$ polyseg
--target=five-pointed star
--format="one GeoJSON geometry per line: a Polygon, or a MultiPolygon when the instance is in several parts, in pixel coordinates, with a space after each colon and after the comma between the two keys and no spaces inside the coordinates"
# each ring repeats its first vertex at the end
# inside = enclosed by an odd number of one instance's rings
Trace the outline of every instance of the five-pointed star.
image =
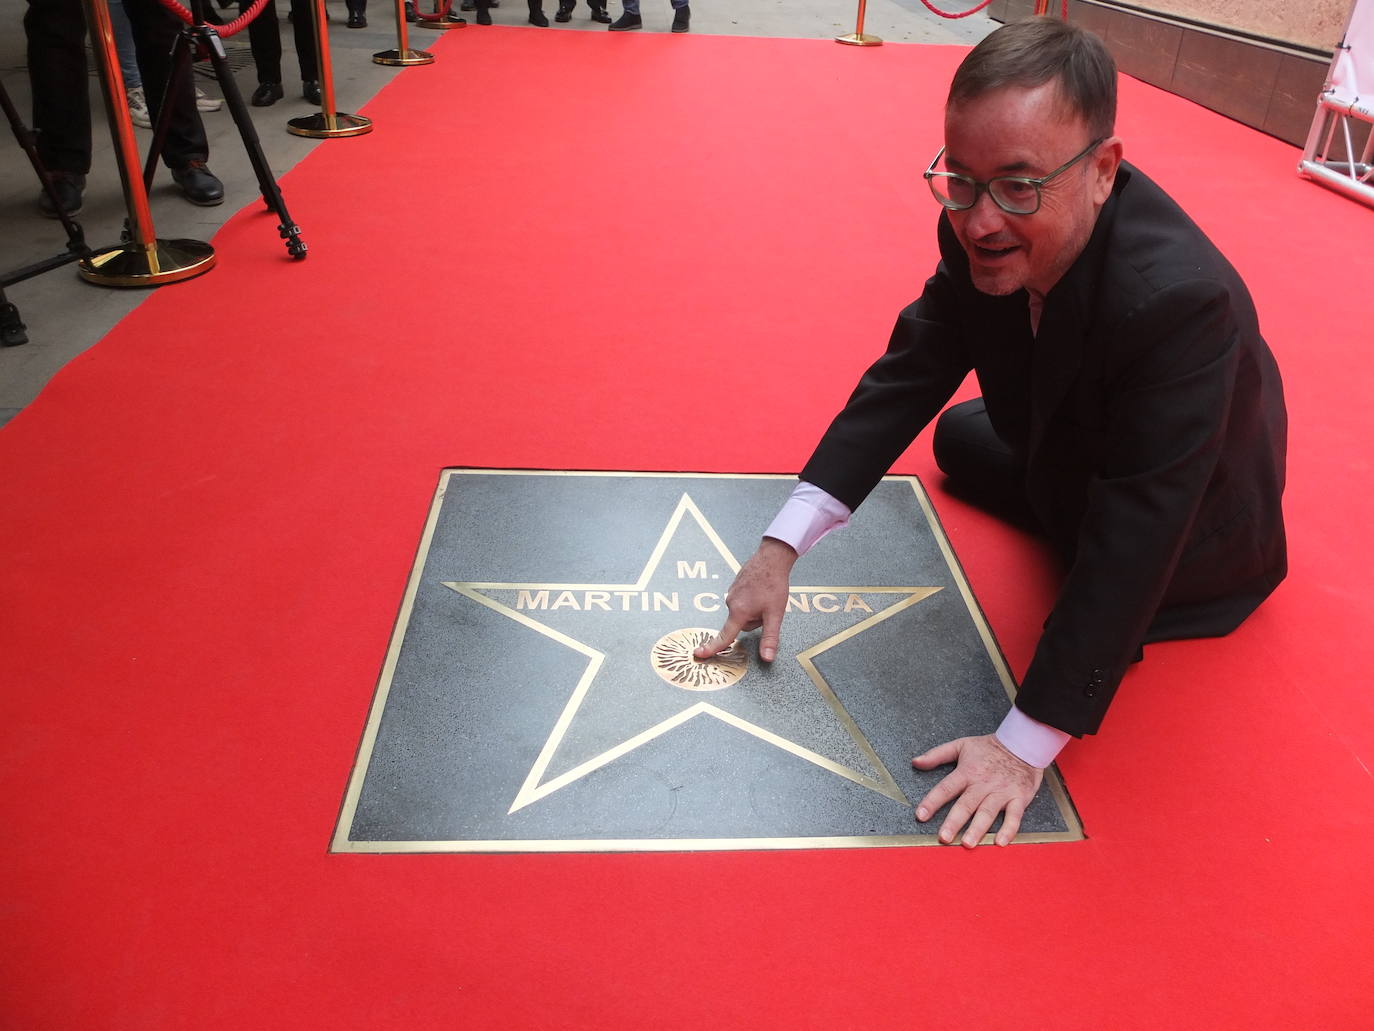
{"type": "Polygon", "coordinates": [[[724,617],[723,594],[740,565],[689,496],[684,492],[636,581],[628,584],[444,583],[448,588],[587,657],[587,665],[510,808],[512,813],[553,793],[694,718],[706,715],[907,806],[909,801],[813,662],[816,656],[941,590],[937,587],[792,587],[787,640],[823,638],[791,657],[763,665],[750,655],[743,680],[717,690],[656,673],[650,659],[676,631],[719,626],[724,617]]]}

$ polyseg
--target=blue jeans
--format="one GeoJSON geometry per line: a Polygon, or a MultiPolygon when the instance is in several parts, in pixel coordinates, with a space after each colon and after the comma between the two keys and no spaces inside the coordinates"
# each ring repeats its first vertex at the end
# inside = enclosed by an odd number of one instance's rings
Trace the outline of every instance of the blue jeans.
{"type": "Polygon", "coordinates": [[[119,61],[126,91],[142,87],[142,78],[136,58],[132,29],[122,0],[109,0],[109,12],[117,49],[119,61]]]}

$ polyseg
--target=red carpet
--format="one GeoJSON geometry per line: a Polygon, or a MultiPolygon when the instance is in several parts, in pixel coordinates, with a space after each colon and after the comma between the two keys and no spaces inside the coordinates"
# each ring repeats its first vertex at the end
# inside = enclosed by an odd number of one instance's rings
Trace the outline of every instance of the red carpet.
{"type": "MultiPolygon", "coordinates": [[[[289,264],[268,215],[243,212],[216,240],[221,266],[208,277],[157,292],[0,433],[0,736],[0,1025],[13,1028],[620,1027],[1368,1028],[1374,987],[1374,724],[1368,415],[1374,385],[1360,252],[1328,254],[1328,240],[1374,237],[1374,213],[1295,177],[1296,150],[1135,82],[1124,82],[1121,127],[1129,155],[1189,207],[1247,277],[1286,378],[1291,410],[1291,580],[1230,639],[1158,646],[1128,679],[1100,736],[1068,750],[1062,766],[1090,840],[974,852],[933,849],[684,855],[332,856],[327,847],[437,473],[444,465],[784,472],[796,469],[933,264],[935,209],[918,176],[938,145],[941,98],[960,51],[894,46],[868,51],[804,41],[490,30],[440,40],[436,66],[407,70],[367,109],[373,135],[325,143],[283,182],[312,256],[289,264]]],[[[1054,587],[1036,545],[947,497],[920,442],[897,469],[923,475],[1014,668],[1023,670],[1054,587]]]]}

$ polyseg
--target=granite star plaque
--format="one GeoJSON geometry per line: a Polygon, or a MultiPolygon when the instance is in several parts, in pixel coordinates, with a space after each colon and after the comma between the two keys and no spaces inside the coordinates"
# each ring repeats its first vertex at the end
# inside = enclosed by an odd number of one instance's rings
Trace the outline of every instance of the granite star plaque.
{"type": "MultiPolygon", "coordinates": [[[[918,480],[886,477],[843,531],[825,538],[795,567],[778,657],[772,664],[758,660],[754,633],[714,660],[697,663],[690,652],[725,620],[724,593],[795,482],[791,476],[545,472],[450,469],[440,479],[341,812],[334,852],[469,852],[741,849],[936,844],[940,817],[917,824],[912,805],[949,770],[916,772],[909,759],[937,743],[996,728],[1015,685],[918,480]]],[[[1018,842],[1080,839],[1081,826],[1055,769],[1023,817],[1018,842]]]]}

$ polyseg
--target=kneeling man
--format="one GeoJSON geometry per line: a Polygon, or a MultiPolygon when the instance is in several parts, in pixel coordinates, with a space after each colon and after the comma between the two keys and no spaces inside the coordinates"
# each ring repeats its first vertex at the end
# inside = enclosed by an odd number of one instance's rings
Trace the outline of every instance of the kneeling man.
{"type": "Polygon", "coordinates": [[[1228,261],[1162,189],[1122,159],[1122,141],[1114,135],[1117,70],[1098,37],[1050,17],[999,28],[968,54],[953,78],[945,110],[944,143],[924,175],[942,210],[937,229],[941,260],[920,297],[899,315],[886,352],[869,368],[801,473],[801,482],[730,589],[727,620],[719,635],[696,651],[701,660],[730,647],[739,632],[761,627],[760,658],[775,659],[792,564],[823,535],[843,523],[973,370],[983,395],[945,411],[935,427],[934,455],[954,487],[999,512],[1019,508],[1050,538],[1068,572],[1012,708],[995,734],[950,741],[914,759],[916,768],[957,765],[915,808],[922,822],[953,799],[939,840],[975,846],[1003,814],[996,844],[1010,843],[1047,767],[1070,738],[1096,732],[1127,668],[1150,641],[1226,634],[1240,624],[1286,576],[1286,546],[1280,503],[1285,474],[1286,418],[1280,377],[1245,286],[1228,261]]]}

